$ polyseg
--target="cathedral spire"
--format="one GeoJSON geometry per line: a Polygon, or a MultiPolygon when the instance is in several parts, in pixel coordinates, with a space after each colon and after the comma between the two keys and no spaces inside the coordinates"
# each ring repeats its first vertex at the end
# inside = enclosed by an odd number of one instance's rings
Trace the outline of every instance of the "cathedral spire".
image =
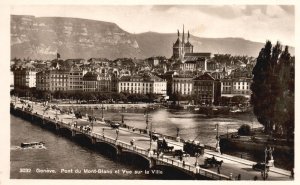
{"type": "Polygon", "coordinates": [[[189,42],[190,34],[189,33],[189,29],[188,32],[187,42],[189,42]]]}
{"type": "Polygon", "coordinates": [[[179,29],[178,31],[177,29],[178,39],[180,36],[179,29]]]}

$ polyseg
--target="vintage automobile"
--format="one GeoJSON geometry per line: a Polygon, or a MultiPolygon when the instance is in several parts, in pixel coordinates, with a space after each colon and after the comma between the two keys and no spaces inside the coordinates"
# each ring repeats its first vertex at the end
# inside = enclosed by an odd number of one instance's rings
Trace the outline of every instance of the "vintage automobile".
{"type": "Polygon", "coordinates": [[[157,147],[158,151],[167,152],[172,152],[172,151],[174,148],[174,146],[169,146],[165,139],[158,139],[157,142],[157,147]]]}
{"type": "Polygon", "coordinates": [[[261,171],[265,170],[269,171],[269,166],[264,163],[261,163],[259,162],[253,165],[252,166],[253,171],[254,170],[261,171]]]}
{"type": "Polygon", "coordinates": [[[152,138],[153,142],[154,141],[158,140],[161,136],[159,134],[155,133],[152,133],[148,135],[152,138]]]}
{"type": "Polygon", "coordinates": [[[111,122],[110,125],[112,128],[116,129],[120,127],[120,124],[115,122],[111,122]]]}
{"type": "Polygon", "coordinates": [[[215,167],[221,167],[223,163],[223,160],[220,160],[220,161],[216,159],[215,158],[214,156],[210,158],[206,158],[204,162],[204,165],[200,166],[204,168],[215,167]]]}
{"type": "Polygon", "coordinates": [[[183,147],[184,152],[185,152],[191,156],[202,155],[204,154],[204,145],[197,141],[193,141],[189,140],[187,141],[185,141],[183,147]]]}

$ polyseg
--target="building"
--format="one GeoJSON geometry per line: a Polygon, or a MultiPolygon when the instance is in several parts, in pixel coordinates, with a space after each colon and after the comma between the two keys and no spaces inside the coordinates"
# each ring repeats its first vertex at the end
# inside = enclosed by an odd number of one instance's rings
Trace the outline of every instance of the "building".
{"type": "Polygon", "coordinates": [[[196,71],[197,69],[197,62],[195,61],[187,61],[181,64],[180,65],[180,69],[184,71],[196,71]]]}
{"type": "Polygon", "coordinates": [[[51,80],[50,77],[50,70],[43,70],[45,71],[41,71],[37,73],[36,74],[36,88],[37,90],[46,91],[50,91],[51,80]]]}
{"type": "Polygon", "coordinates": [[[242,77],[247,78],[252,78],[252,70],[253,69],[249,68],[243,67],[245,68],[237,68],[232,71],[231,72],[232,78],[238,78],[242,77]]]}
{"type": "Polygon", "coordinates": [[[36,74],[37,72],[35,68],[18,68],[13,71],[14,81],[14,86],[16,89],[21,88],[30,87],[28,88],[35,87],[36,87],[36,74]]]}
{"type": "Polygon", "coordinates": [[[70,72],[69,70],[59,69],[53,69],[55,70],[50,70],[50,91],[68,91],[69,89],[69,76],[70,72]]]}
{"type": "Polygon", "coordinates": [[[188,30],[187,40],[185,40],[184,26],[183,28],[182,39],[180,39],[180,36],[179,29],[177,34],[178,36],[178,37],[175,43],[173,43],[173,51],[172,58],[176,60],[185,61],[198,60],[196,59],[202,58],[206,59],[210,59],[212,55],[211,53],[195,53],[193,48],[195,47],[190,43],[190,35],[188,30]]]}
{"type": "Polygon", "coordinates": [[[169,71],[164,74],[160,76],[162,77],[162,78],[166,80],[167,84],[167,95],[170,96],[173,94],[172,89],[173,79],[175,75],[178,75],[178,73],[174,71],[169,71]]]}
{"type": "Polygon", "coordinates": [[[154,75],[136,75],[132,76],[125,76],[121,77],[118,83],[118,92],[125,92],[133,94],[147,94],[151,93],[155,94],[166,95],[167,82],[164,80],[154,75]]]}
{"type": "Polygon", "coordinates": [[[242,77],[238,78],[232,78],[232,76],[222,79],[221,80],[221,96],[229,97],[238,96],[243,96],[249,98],[250,98],[251,94],[252,93],[250,88],[252,80],[251,78],[242,77]]]}
{"type": "Polygon", "coordinates": [[[69,91],[82,91],[83,89],[83,79],[82,79],[86,72],[88,71],[84,70],[80,69],[82,68],[76,67],[72,67],[69,72],[69,91]]]}
{"type": "Polygon", "coordinates": [[[178,75],[173,77],[172,88],[172,94],[178,93],[182,95],[192,95],[193,91],[193,77],[189,76],[178,75]]]}
{"type": "Polygon", "coordinates": [[[187,42],[185,42],[185,38],[184,27],[183,28],[182,40],[180,40],[180,34],[178,29],[177,35],[178,33],[178,37],[176,41],[173,45],[173,56],[172,56],[174,59],[181,60],[179,59],[183,60],[185,53],[193,53],[193,46],[189,41],[190,35],[188,30],[187,42]]]}
{"type": "Polygon", "coordinates": [[[95,72],[87,72],[83,77],[83,91],[88,92],[111,92],[111,76],[109,75],[102,74],[95,72]]]}
{"type": "Polygon", "coordinates": [[[207,64],[207,70],[210,71],[216,71],[219,67],[217,63],[218,62],[213,61],[209,61],[207,64]]]}
{"type": "Polygon", "coordinates": [[[204,74],[199,76],[193,79],[193,86],[194,98],[195,104],[212,104],[218,101],[221,95],[221,85],[219,81],[214,79],[210,74],[206,73],[204,74]]]}

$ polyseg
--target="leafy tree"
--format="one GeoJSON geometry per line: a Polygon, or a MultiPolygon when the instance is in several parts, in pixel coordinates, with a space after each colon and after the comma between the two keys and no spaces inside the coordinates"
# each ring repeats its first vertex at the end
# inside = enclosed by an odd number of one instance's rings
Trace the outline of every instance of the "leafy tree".
{"type": "Polygon", "coordinates": [[[286,46],[284,51],[282,51],[282,47],[278,41],[273,48],[270,41],[267,41],[265,47],[261,49],[255,66],[252,71],[253,77],[253,82],[251,86],[252,93],[251,98],[251,103],[253,106],[253,110],[258,120],[265,128],[265,132],[271,133],[275,130],[283,132],[290,132],[294,130],[294,89],[292,84],[294,84],[293,62],[286,46]]]}
{"type": "Polygon", "coordinates": [[[238,130],[238,134],[240,135],[247,136],[251,135],[251,130],[249,125],[245,124],[243,124],[243,126],[242,124],[238,130]]]}

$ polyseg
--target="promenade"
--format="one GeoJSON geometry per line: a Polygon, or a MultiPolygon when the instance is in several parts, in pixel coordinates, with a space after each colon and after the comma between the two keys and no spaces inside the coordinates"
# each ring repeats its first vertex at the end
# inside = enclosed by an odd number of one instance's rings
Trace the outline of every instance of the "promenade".
{"type": "MultiPolygon", "coordinates": [[[[75,121],[79,126],[90,125],[91,127],[91,123],[86,116],[81,119],[76,119],[74,114],[60,114],[60,111],[51,108],[45,111],[45,107],[41,103],[37,103],[28,101],[27,103],[34,106],[33,107],[32,113],[37,115],[45,119],[54,120],[61,127],[67,128],[76,134],[83,134],[92,139],[92,141],[96,142],[100,141],[108,143],[115,146],[119,146],[126,150],[136,153],[149,159],[155,161],[155,165],[159,164],[172,166],[192,175],[202,175],[208,178],[217,180],[235,180],[239,174],[242,180],[253,180],[255,176],[258,180],[262,180],[261,172],[252,169],[252,165],[256,163],[256,162],[251,161],[228,155],[219,153],[214,150],[207,148],[204,151],[204,155],[197,157],[199,158],[187,156],[181,160],[177,157],[175,157],[170,153],[166,153],[162,156],[157,156],[153,154],[152,150],[157,148],[157,143],[153,141],[150,143],[149,135],[141,132],[137,129],[119,127],[118,131],[103,121],[94,121],[91,132],[87,132],[74,126],[75,121]],[[218,160],[224,160],[222,165],[219,169],[216,167],[211,167],[207,169],[195,167],[196,160],[200,165],[203,164],[205,159],[213,156],[218,160]],[[134,140],[134,145],[130,142],[134,140]]],[[[268,180],[290,180],[290,172],[282,169],[271,167],[268,173],[268,180]]],[[[166,140],[169,146],[173,146],[175,150],[183,149],[183,143],[167,138],[166,140]]],[[[21,110],[23,108],[27,106],[19,102],[16,102],[15,107],[21,110]]]]}

